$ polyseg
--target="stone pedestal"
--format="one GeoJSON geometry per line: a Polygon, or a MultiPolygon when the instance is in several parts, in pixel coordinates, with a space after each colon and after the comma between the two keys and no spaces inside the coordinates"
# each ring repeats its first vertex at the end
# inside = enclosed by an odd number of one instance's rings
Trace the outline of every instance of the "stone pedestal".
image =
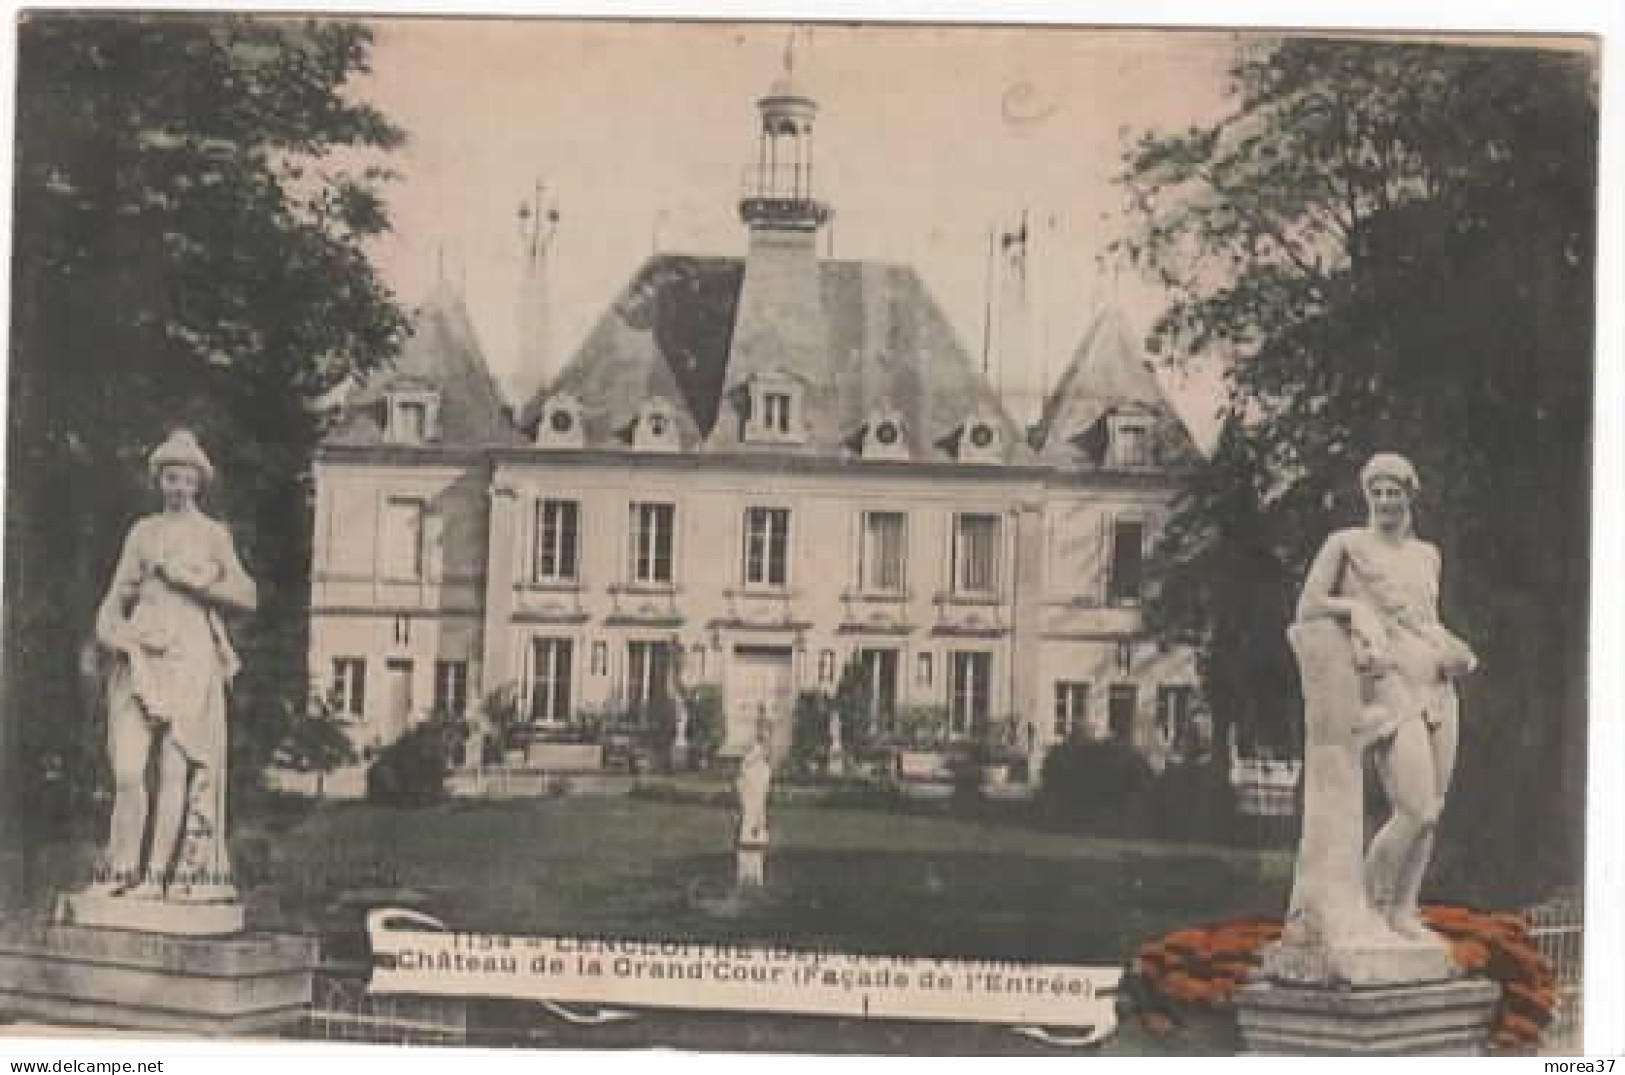
{"type": "Polygon", "coordinates": [[[1443,982],[1460,977],[1461,972],[1444,941],[1438,938],[1411,940],[1390,935],[1373,941],[1364,938],[1323,945],[1283,941],[1267,946],[1262,952],[1258,979],[1288,985],[1334,988],[1366,988],[1404,983],[1443,982]]]}
{"type": "Polygon", "coordinates": [[[737,846],[736,861],[736,884],[739,889],[759,888],[765,885],[766,846],[759,844],[747,844],[743,843],[737,846]]]}
{"type": "Polygon", "coordinates": [[[238,902],[184,903],[161,900],[148,900],[91,893],[62,895],[58,900],[56,920],[59,924],[188,936],[223,936],[243,933],[245,926],[244,908],[238,902]]]}
{"type": "Polygon", "coordinates": [[[1242,987],[1237,996],[1237,1019],[1245,1053],[1255,1055],[1481,1055],[1487,1050],[1490,1024],[1500,996],[1500,987],[1484,978],[1346,989],[1262,981],[1242,987]]]}
{"type": "Polygon", "coordinates": [[[318,956],[316,939],[302,936],[244,933],[223,937],[205,937],[59,924],[0,929],[0,1011],[16,1019],[62,1025],[85,1025],[212,1036],[269,1033],[306,1015],[310,1004],[318,956]]]}

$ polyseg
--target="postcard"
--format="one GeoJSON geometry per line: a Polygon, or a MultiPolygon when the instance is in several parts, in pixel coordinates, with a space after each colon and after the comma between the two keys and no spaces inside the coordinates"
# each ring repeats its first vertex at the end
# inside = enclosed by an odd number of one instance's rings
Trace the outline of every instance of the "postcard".
{"type": "Polygon", "coordinates": [[[1582,1042],[1601,47],[1595,37],[1056,26],[35,10],[19,16],[5,540],[0,1032],[590,1049],[636,1046],[795,1053],[1576,1055],[1582,1042]]]}

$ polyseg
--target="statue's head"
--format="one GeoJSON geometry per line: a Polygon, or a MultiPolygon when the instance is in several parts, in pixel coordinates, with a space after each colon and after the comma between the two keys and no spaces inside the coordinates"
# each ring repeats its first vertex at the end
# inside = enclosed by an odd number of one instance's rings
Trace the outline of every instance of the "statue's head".
{"type": "Polygon", "coordinates": [[[175,431],[150,454],[148,461],[149,476],[159,490],[166,508],[178,508],[192,504],[202,490],[214,477],[212,464],[190,431],[182,429],[175,431]]]}
{"type": "Polygon", "coordinates": [[[1379,452],[1371,457],[1361,470],[1361,485],[1364,492],[1372,524],[1382,529],[1401,532],[1409,529],[1411,517],[1411,506],[1419,487],[1419,480],[1414,467],[1404,456],[1390,452],[1379,452]]]}

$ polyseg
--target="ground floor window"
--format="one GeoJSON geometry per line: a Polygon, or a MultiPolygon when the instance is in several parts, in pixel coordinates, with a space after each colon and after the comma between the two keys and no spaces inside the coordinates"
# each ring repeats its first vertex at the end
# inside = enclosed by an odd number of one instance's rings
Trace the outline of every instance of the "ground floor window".
{"type": "Polygon", "coordinates": [[[329,704],[336,714],[358,720],[365,719],[366,660],[358,657],[339,657],[332,660],[332,677],[329,695],[329,704]]]}
{"type": "Polygon", "coordinates": [[[1193,752],[1201,746],[1194,718],[1194,688],[1189,685],[1162,685],[1158,691],[1157,723],[1161,738],[1178,754],[1193,752]]]}
{"type": "Polygon", "coordinates": [[[670,705],[671,699],[669,690],[672,652],[670,643],[661,641],[633,641],[628,643],[626,698],[628,716],[638,725],[648,725],[663,714],[670,705]]]}
{"type": "Polygon", "coordinates": [[[460,717],[466,713],[468,705],[468,662],[464,660],[437,660],[435,664],[434,695],[433,711],[439,716],[460,717]]]}
{"type": "Polygon", "coordinates": [[[861,673],[862,695],[870,726],[879,732],[886,733],[893,731],[895,724],[899,663],[899,652],[895,649],[863,649],[858,652],[858,663],[861,673]]]}
{"type": "Polygon", "coordinates": [[[1088,682],[1068,681],[1055,682],[1055,700],[1053,734],[1056,741],[1064,741],[1072,739],[1084,739],[1088,737],[1088,712],[1089,686],[1088,682]]]}
{"type": "Polygon", "coordinates": [[[571,640],[560,638],[534,638],[532,642],[530,716],[532,723],[558,723],[568,720],[571,705],[573,644],[571,640]]]}
{"type": "Polygon", "coordinates": [[[951,654],[950,711],[950,729],[954,735],[966,735],[987,722],[990,714],[991,653],[958,651],[951,654]]]}

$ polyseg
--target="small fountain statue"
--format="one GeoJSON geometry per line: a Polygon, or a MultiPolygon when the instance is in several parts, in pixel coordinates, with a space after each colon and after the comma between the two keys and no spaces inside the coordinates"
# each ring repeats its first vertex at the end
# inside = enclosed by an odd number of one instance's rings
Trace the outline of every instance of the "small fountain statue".
{"type": "Polygon", "coordinates": [[[767,807],[772,775],[772,766],[769,746],[772,728],[764,710],[759,712],[755,736],[741,761],[735,787],[740,814],[736,848],[737,856],[737,887],[741,890],[761,889],[765,884],[765,860],[769,837],[767,807]]]}

